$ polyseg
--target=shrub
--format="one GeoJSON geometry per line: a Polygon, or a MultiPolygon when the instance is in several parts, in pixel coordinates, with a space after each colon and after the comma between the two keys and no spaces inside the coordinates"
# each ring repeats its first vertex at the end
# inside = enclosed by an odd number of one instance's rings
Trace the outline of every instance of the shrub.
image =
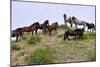
{"type": "Polygon", "coordinates": [[[12,44],[11,47],[12,50],[20,50],[20,46],[16,44],[12,44]]]}
{"type": "Polygon", "coordinates": [[[63,25],[58,26],[62,29],[70,29],[70,27],[62,24],[63,25]]]}
{"type": "Polygon", "coordinates": [[[29,37],[28,44],[36,44],[36,43],[41,41],[41,37],[37,36],[32,36],[30,39],[29,37]]]}
{"type": "Polygon", "coordinates": [[[32,54],[31,54],[25,58],[26,63],[29,64],[46,64],[53,63],[54,57],[52,50],[51,50],[48,48],[42,48],[40,49],[35,50],[32,54]]]}

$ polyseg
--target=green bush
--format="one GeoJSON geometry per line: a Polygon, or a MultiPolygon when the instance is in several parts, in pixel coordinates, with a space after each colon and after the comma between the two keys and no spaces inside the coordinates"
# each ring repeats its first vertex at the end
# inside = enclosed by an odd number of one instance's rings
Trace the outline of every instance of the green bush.
{"type": "Polygon", "coordinates": [[[62,29],[70,29],[70,27],[62,24],[63,25],[58,26],[62,29]]]}
{"type": "Polygon", "coordinates": [[[12,50],[20,50],[20,46],[17,44],[12,44],[11,47],[12,50]]]}
{"type": "Polygon", "coordinates": [[[30,39],[29,37],[28,44],[36,44],[36,43],[41,41],[41,37],[34,35],[36,36],[32,36],[30,39]]]}
{"type": "Polygon", "coordinates": [[[51,50],[48,48],[42,48],[40,49],[35,50],[32,54],[31,54],[25,58],[26,63],[29,64],[46,64],[53,63],[54,57],[52,50],[51,50]]]}

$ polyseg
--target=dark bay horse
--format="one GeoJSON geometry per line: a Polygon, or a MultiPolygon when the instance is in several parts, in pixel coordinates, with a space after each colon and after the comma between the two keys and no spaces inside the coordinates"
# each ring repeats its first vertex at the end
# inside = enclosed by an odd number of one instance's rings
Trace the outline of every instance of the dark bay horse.
{"type": "Polygon", "coordinates": [[[32,36],[34,32],[34,30],[37,35],[37,30],[39,26],[39,22],[36,22],[31,25],[26,27],[23,27],[22,33],[23,31],[23,33],[26,32],[32,32],[32,36]]]}
{"type": "Polygon", "coordinates": [[[16,37],[16,41],[18,41],[19,35],[21,37],[23,35],[22,30],[22,28],[18,28],[12,31],[11,32],[11,37],[16,37]]]}
{"type": "Polygon", "coordinates": [[[71,28],[73,25],[71,16],[70,15],[68,19],[66,14],[63,15],[64,19],[64,22],[67,26],[67,23],[70,23],[71,28]]]}
{"type": "Polygon", "coordinates": [[[95,25],[92,23],[86,23],[86,25],[89,31],[90,28],[90,33],[92,29],[92,33],[95,29],[95,25]]]}
{"type": "Polygon", "coordinates": [[[75,40],[77,36],[78,37],[81,38],[79,37],[83,36],[84,28],[81,29],[79,28],[80,29],[70,30],[65,31],[64,36],[64,40],[66,40],[66,38],[69,40],[68,36],[75,36],[75,40]]]}
{"type": "Polygon", "coordinates": [[[38,29],[44,30],[43,31],[43,33],[46,34],[46,30],[48,25],[49,25],[49,20],[46,20],[46,22],[45,20],[43,24],[39,24],[39,26],[37,30],[36,29],[36,33],[38,29]]]}
{"type": "Polygon", "coordinates": [[[79,21],[74,15],[72,18],[72,20],[73,24],[74,22],[76,29],[78,25],[83,25],[85,29],[86,25],[87,22],[82,20],[79,21]]]}
{"type": "Polygon", "coordinates": [[[51,32],[54,30],[57,34],[58,23],[56,22],[54,23],[51,24],[53,25],[49,25],[48,24],[47,29],[49,33],[49,37],[51,34],[51,32]]]}

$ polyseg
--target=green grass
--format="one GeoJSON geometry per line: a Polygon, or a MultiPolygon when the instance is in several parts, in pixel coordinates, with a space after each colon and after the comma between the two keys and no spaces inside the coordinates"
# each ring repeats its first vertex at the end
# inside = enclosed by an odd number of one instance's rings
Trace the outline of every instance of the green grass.
{"type": "Polygon", "coordinates": [[[20,50],[21,49],[19,45],[17,44],[12,44],[11,47],[12,50],[20,50]]]}
{"type": "Polygon", "coordinates": [[[96,33],[91,33],[87,32],[89,33],[84,33],[83,37],[81,38],[84,39],[94,39],[96,35],[94,34],[96,33]]]}
{"type": "Polygon", "coordinates": [[[53,63],[54,58],[55,58],[53,54],[52,49],[50,49],[46,47],[47,48],[41,48],[36,50],[31,54],[25,58],[26,63],[29,64],[46,64],[53,63]]]}
{"type": "Polygon", "coordinates": [[[94,52],[91,53],[91,51],[88,56],[88,60],[91,61],[96,61],[96,53],[94,52]]]}
{"type": "Polygon", "coordinates": [[[36,43],[41,41],[41,37],[34,35],[35,36],[30,37],[27,42],[29,43],[27,44],[36,44],[36,43]]]}
{"type": "Polygon", "coordinates": [[[59,26],[59,28],[64,29],[70,29],[70,27],[62,24],[62,25],[59,26]]]}

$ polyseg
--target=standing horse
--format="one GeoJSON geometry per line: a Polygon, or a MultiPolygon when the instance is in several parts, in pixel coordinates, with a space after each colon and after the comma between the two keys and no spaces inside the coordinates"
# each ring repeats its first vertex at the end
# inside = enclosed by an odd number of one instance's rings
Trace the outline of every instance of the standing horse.
{"type": "Polygon", "coordinates": [[[86,23],[86,21],[81,21],[77,20],[77,18],[73,16],[72,19],[73,24],[74,22],[76,29],[77,27],[77,25],[83,25],[85,29],[86,26],[87,21],[86,23]]]}
{"type": "Polygon", "coordinates": [[[67,26],[67,23],[70,23],[71,28],[73,24],[72,23],[72,18],[70,16],[68,19],[66,14],[63,15],[64,19],[64,22],[67,26]]]}
{"type": "Polygon", "coordinates": [[[95,25],[92,23],[86,23],[87,28],[90,29],[90,33],[92,29],[92,33],[94,29],[95,31],[95,25]]]}
{"type": "Polygon", "coordinates": [[[51,24],[53,25],[49,25],[48,24],[47,29],[49,33],[49,37],[51,34],[51,32],[54,30],[57,34],[58,23],[56,22],[54,23],[51,24]]]}
{"type": "Polygon", "coordinates": [[[39,29],[43,30],[43,33],[46,34],[46,30],[48,25],[49,25],[49,20],[46,20],[46,22],[45,20],[43,24],[39,24],[39,26],[37,30],[36,31],[39,29]]]}
{"type": "Polygon", "coordinates": [[[16,41],[18,41],[19,35],[21,37],[23,35],[22,30],[22,28],[18,28],[14,30],[11,32],[11,37],[16,37],[16,41]]]}
{"type": "Polygon", "coordinates": [[[37,30],[39,26],[39,22],[37,22],[27,27],[23,27],[22,33],[23,31],[23,33],[26,32],[32,32],[32,36],[33,34],[34,30],[37,35],[37,30]]]}

